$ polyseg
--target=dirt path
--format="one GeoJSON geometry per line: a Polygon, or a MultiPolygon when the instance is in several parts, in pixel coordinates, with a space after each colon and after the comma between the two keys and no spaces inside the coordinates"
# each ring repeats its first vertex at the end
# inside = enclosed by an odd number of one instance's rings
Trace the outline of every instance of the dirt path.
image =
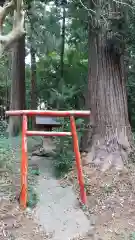
{"type": "MultiPolygon", "coordinates": [[[[6,139],[6,147],[9,143],[12,147],[8,149],[8,147],[7,147],[9,154],[9,158],[5,159],[5,164],[4,162],[3,168],[0,164],[0,240],[39,240],[48,239],[48,237],[46,233],[41,228],[33,219],[31,212],[27,210],[28,211],[21,211],[19,207],[18,203],[15,198],[16,196],[20,191],[20,143],[19,139],[14,138],[12,142],[11,143],[10,139],[6,139]]],[[[4,145],[4,139],[3,141],[3,147],[4,145]]]]}
{"type": "Polygon", "coordinates": [[[89,222],[87,218],[81,209],[77,206],[77,202],[76,197],[70,185],[64,188],[60,185],[59,181],[55,179],[53,172],[53,161],[49,159],[42,157],[34,157],[31,159],[35,162],[38,162],[39,167],[40,171],[39,182],[36,189],[38,195],[40,199],[34,212],[39,224],[41,224],[50,235],[52,240],[69,240],[79,236],[82,236],[86,234],[90,227],[89,222]]]}
{"type": "MultiPolygon", "coordinates": [[[[71,240],[80,239],[79,236],[84,236],[88,231],[90,227],[89,221],[83,212],[80,208],[74,192],[73,191],[71,186],[62,187],[59,181],[55,179],[53,172],[53,162],[50,158],[36,157],[29,158],[29,168],[30,170],[30,165],[36,163],[39,167],[40,171],[40,175],[38,178],[38,184],[36,184],[36,191],[39,198],[39,201],[35,209],[32,211],[29,209],[25,212],[20,211],[18,204],[14,199],[20,191],[20,159],[21,155],[20,148],[20,143],[16,138],[12,143],[12,149],[13,155],[12,159],[13,165],[10,176],[7,172],[0,173],[0,185],[1,189],[0,200],[0,240],[41,240],[45,239],[54,240],[71,240]],[[6,200],[1,198],[6,195],[6,200]],[[14,198],[13,202],[9,201],[14,198]]],[[[28,178],[29,185],[36,183],[37,176],[33,175],[34,180],[28,178]]],[[[47,151],[49,148],[50,144],[49,142],[49,147],[46,143],[47,151]]]]}
{"type": "Polygon", "coordinates": [[[32,214],[24,211],[21,211],[20,209],[17,201],[11,201],[14,192],[12,186],[11,175],[5,170],[1,171],[3,170],[1,168],[0,177],[0,189],[1,187],[0,196],[0,240],[27,240],[39,240],[48,239],[46,234],[33,219],[32,214]]]}
{"type": "MultiPolygon", "coordinates": [[[[14,138],[15,142],[12,149],[16,154],[12,157],[13,167],[8,173],[5,169],[0,168],[0,240],[41,240],[45,239],[52,240],[102,240],[110,240],[135,239],[135,169],[135,165],[130,163],[125,171],[121,172],[115,172],[113,169],[103,175],[93,166],[84,166],[83,170],[85,178],[85,185],[87,194],[89,213],[89,215],[87,219],[79,207],[76,198],[79,192],[76,173],[76,167],[60,181],[56,180],[53,173],[53,161],[47,158],[39,157],[33,157],[29,159],[29,163],[35,163],[39,166],[41,174],[38,178],[38,186],[36,183],[36,191],[40,199],[36,208],[32,213],[28,208],[26,213],[19,210],[17,202],[10,202],[10,199],[18,193],[20,189],[19,178],[20,180],[20,144],[18,140],[14,138]],[[11,171],[14,176],[13,182],[12,183],[11,171]],[[80,235],[86,235],[86,237],[77,237],[80,235]],[[1,198],[5,196],[4,200],[1,198]],[[72,186],[74,190],[73,193],[72,186]]],[[[33,175],[31,179],[29,179],[29,183],[35,185],[37,176],[33,175]]],[[[46,145],[47,150],[50,148],[46,145]]],[[[30,157],[31,155],[32,151],[30,151],[30,157]]]]}

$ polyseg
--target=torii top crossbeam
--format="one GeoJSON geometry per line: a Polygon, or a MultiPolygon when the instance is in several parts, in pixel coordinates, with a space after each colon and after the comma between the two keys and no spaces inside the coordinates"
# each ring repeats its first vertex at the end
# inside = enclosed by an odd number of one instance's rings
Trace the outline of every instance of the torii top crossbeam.
{"type": "Polygon", "coordinates": [[[90,115],[90,111],[79,111],[75,110],[67,111],[61,111],[53,110],[55,111],[45,110],[9,110],[11,111],[7,111],[6,114],[10,116],[17,116],[22,115],[33,116],[37,116],[37,115],[41,116],[58,117],[66,117],[73,116],[80,117],[84,116],[82,117],[88,116],[90,115]]]}

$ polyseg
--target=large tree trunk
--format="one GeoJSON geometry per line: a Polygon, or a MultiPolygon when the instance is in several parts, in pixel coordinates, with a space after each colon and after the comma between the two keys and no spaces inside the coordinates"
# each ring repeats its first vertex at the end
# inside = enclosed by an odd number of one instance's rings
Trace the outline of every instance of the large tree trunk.
{"type": "Polygon", "coordinates": [[[88,145],[88,150],[89,152],[87,161],[89,162],[93,161],[95,165],[98,165],[104,171],[113,166],[114,167],[119,169],[123,168],[123,163],[127,160],[128,154],[130,150],[131,134],[131,130],[128,118],[127,100],[125,72],[124,71],[124,61],[122,55],[119,62],[115,62],[113,57],[106,49],[106,37],[101,34],[101,33],[97,35],[92,33],[89,31],[89,61],[88,68],[89,66],[88,79],[88,88],[89,94],[88,99],[89,107],[91,110],[91,115],[90,126],[92,131],[90,131],[88,145]]]}
{"type": "MultiPolygon", "coordinates": [[[[13,110],[18,110],[25,109],[25,38],[24,36],[20,38],[12,50],[12,60],[11,77],[12,81],[11,86],[11,92],[10,109],[13,110]]],[[[20,130],[20,117],[10,117],[9,126],[9,133],[11,136],[15,136],[19,134],[20,130]]]]}

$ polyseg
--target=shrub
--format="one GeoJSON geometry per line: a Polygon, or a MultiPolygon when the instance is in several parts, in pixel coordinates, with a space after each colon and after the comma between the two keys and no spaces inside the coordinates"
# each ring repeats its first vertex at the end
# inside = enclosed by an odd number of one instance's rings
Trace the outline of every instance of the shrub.
{"type": "MultiPolygon", "coordinates": [[[[73,149],[72,138],[68,137],[61,137],[59,140],[57,137],[56,142],[56,148],[54,160],[55,173],[57,177],[59,177],[63,175],[68,172],[72,168],[74,160],[74,154],[73,149]]],[[[69,132],[71,131],[70,127],[70,123],[69,119],[64,119],[62,128],[60,128],[60,131],[65,131],[69,132]]],[[[82,126],[81,130],[78,134],[78,137],[79,143],[82,135],[83,129],[82,123],[83,125],[83,121],[82,119],[78,119],[77,121],[76,119],[76,125],[79,125],[80,128],[82,126]]]]}
{"type": "Polygon", "coordinates": [[[12,163],[12,162],[14,158],[14,156],[11,145],[10,145],[9,141],[5,136],[4,138],[1,134],[0,139],[0,168],[7,168],[8,170],[10,169],[11,171],[12,163]]]}

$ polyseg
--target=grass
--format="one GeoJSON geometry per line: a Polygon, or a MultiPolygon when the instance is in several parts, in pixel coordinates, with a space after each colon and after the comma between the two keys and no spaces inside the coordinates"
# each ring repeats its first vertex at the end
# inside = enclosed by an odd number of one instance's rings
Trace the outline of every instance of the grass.
{"type": "Polygon", "coordinates": [[[104,192],[107,194],[109,194],[113,192],[113,188],[112,185],[107,184],[106,183],[103,187],[104,192]]]}
{"type": "Polygon", "coordinates": [[[27,207],[32,208],[34,208],[37,204],[39,200],[39,198],[36,191],[33,186],[29,186],[28,191],[28,196],[27,207]]]}
{"type": "Polygon", "coordinates": [[[132,234],[131,232],[130,239],[131,240],[135,240],[135,232],[133,232],[132,234]]]}

